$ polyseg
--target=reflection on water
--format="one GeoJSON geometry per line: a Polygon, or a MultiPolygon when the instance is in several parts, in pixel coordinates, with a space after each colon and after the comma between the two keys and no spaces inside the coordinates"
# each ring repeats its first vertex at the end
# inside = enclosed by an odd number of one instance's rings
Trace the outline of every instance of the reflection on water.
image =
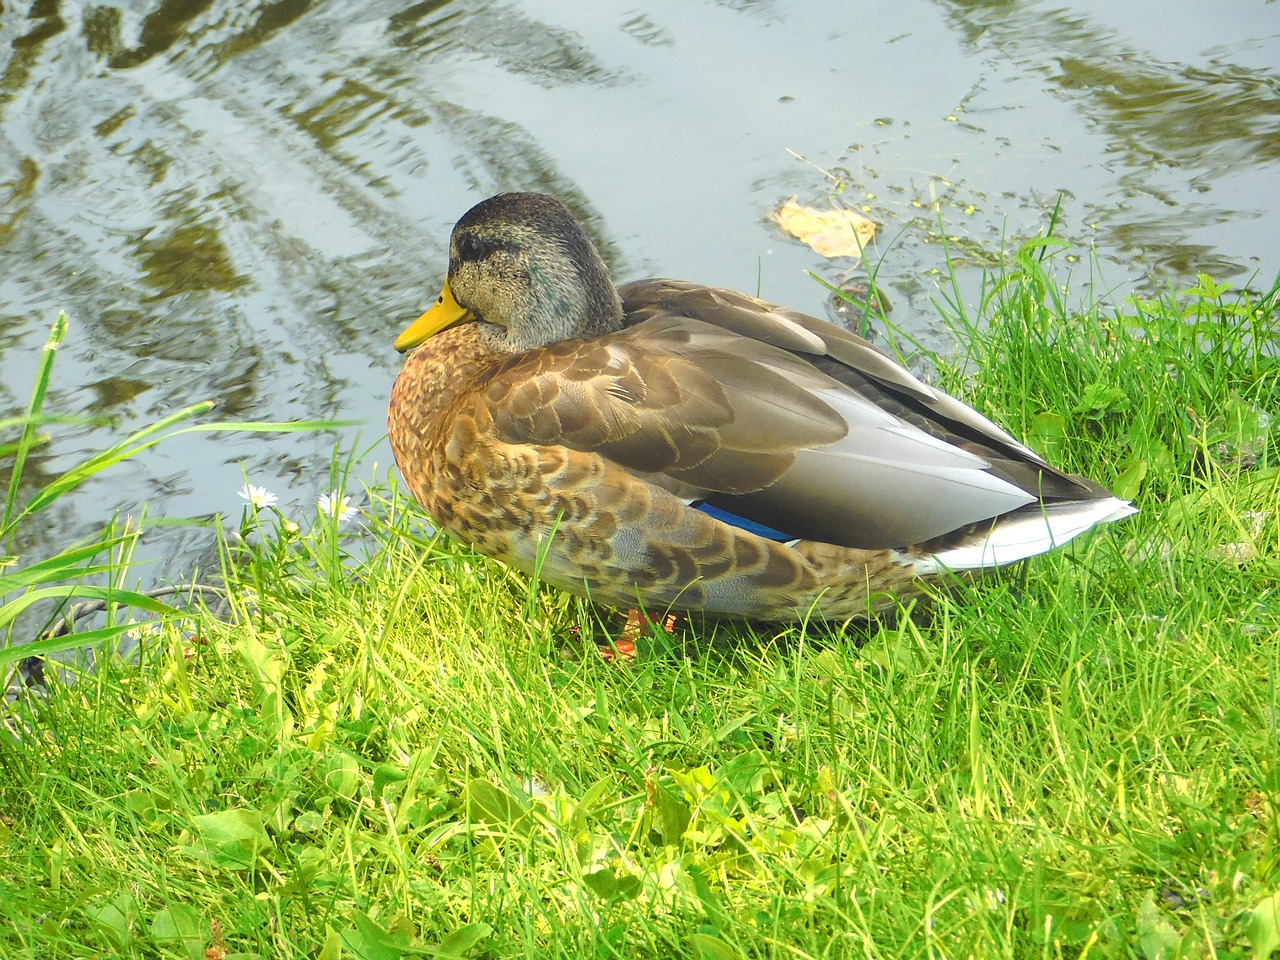
{"type": "Polygon", "coordinates": [[[143,283],[157,291],[150,299],[164,299],[191,292],[207,290],[230,291],[250,282],[249,278],[235,270],[229,252],[212,224],[185,223],[157,237],[154,233],[139,239],[136,248],[143,283]]]}
{"type": "MultiPolygon", "coordinates": [[[[1260,172],[1280,158],[1280,64],[1272,57],[1264,70],[1233,62],[1234,46],[1196,63],[1165,59],[1157,49],[1142,49],[1136,44],[1159,39],[1160,25],[1151,23],[1149,6],[1137,12],[1143,31],[1124,37],[1090,14],[1039,3],[1020,4],[985,0],[949,0],[950,19],[969,43],[995,48],[1011,63],[1030,74],[1042,76],[1064,100],[1075,105],[1084,121],[1104,133],[1106,153],[1116,158],[1115,170],[1125,203],[1093,206],[1093,215],[1102,227],[1098,244],[1137,262],[1155,256],[1166,274],[1185,275],[1200,271],[1228,277],[1239,268],[1208,245],[1191,239],[1206,220],[1251,215],[1199,201],[1196,195],[1211,192],[1213,181],[1239,174],[1260,172]],[[1167,208],[1159,217],[1134,217],[1143,196],[1167,208]]],[[[1270,23],[1270,48],[1276,50],[1280,13],[1252,3],[1254,25],[1270,23]]],[[[1177,18],[1178,11],[1168,10],[1160,18],[1177,18]]],[[[1096,198],[1081,197],[1087,205],[1096,198]]]]}
{"type": "MultiPolygon", "coordinates": [[[[1147,5],[1087,0],[1067,10],[1034,1],[912,0],[839,15],[802,2],[652,0],[641,9],[590,2],[315,0],[41,0],[0,6],[0,418],[22,409],[49,320],[64,308],[74,324],[59,359],[52,402],[58,412],[106,417],[117,435],[202,398],[218,399],[220,416],[239,419],[363,418],[366,446],[382,433],[387,392],[399,362],[389,341],[437,292],[449,225],[478,198],[503,189],[538,189],[561,196],[585,221],[622,280],[653,272],[740,287],[819,313],[823,295],[802,270],[839,271],[776,233],[764,214],[792,193],[822,201],[823,176],[788,153],[790,147],[825,169],[843,168],[847,201],[866,205],[895,243],[879,275],[895,288],[896,321],[926,328],[939,249],[929,200],[940,197],[948,227],[978,260],[998,249],[1000,238],[1033,236],[1063,195],[1062,229],[1135,278],[1209,273],[1244,282],[1271,257],[1280,214],[1273,187],[1280,148],[1280,5],[1238,0],[1215,6],[1173,0],[1153,25],[1147,5]]],[[[330,448],[341,437],[194,438],[97,481],[44,532],[63,541],[117,509],[193,516],[237,511],[244,473],[278,491],[286,509],[305,508],[326,485],[330,448]]],[[[88,427],[60,430],[32,466],[32,478],[51,477],[105,442],[88,427]]]]}

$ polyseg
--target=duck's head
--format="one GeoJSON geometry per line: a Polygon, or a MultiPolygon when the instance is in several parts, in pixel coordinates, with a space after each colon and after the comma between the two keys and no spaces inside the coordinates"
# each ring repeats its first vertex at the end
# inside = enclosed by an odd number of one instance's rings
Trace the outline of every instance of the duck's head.
{"type": "Polygon", "coordinates": [[[453,228],[447,279],[437,303],[404,331],[394,344],[403,353],[454,324],[475,320],[489,346],[501,352],[517,353],[566,339],[609,333],[622,327],[622,306],[608,270],[593,244],[564,205],[547,195],[509,192],[484,200],[465,214],[453,228]]]}

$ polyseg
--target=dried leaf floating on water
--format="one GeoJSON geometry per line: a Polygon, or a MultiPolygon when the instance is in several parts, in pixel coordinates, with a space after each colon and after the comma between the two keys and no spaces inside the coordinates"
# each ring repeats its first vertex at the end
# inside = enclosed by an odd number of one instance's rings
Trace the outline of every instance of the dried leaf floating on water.
{"type": "Polygon", "coordinates": [[[874,222],[851,210],[844,209],[820,210],[800,205],[793,196],[773,215],[773,219],[788,233],[804,242],[816,252],[825,257],[860,257],[863,249],[874,239],[877,228],[874,222]]]}

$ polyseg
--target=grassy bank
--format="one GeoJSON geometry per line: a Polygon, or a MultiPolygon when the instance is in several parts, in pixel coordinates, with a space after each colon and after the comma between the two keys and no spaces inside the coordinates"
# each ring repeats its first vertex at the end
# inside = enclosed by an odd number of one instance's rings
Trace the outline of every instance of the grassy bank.
{"type": "Polygon", "coordinates": [[[230,615],[170,621],[142,637],[141,653],[9,706],[0,735],[0,956],[17,957],[700,957],[1263,957],[1280,948],[1280,746],[1277,741],[1280,653],[1279,303],[1227,294],[1207,281],[1180,296],[1072,311],[1032,248],[988,293],[980,317],[955,316],[965,353],[941,369],[942,382],[1051,457],[1134,498],[1143,512],[1070,548],[937,598],[930,607],[869,627],[798,626],[761,632],[734,625],[695,625],[641,645],[637,663],[610,667],[595,653],[603,616],[435,537],[391,482],[371,492],[361,516],[284,517],[268,507],[246,514],[244,544],[229,553],[230,615]]]}

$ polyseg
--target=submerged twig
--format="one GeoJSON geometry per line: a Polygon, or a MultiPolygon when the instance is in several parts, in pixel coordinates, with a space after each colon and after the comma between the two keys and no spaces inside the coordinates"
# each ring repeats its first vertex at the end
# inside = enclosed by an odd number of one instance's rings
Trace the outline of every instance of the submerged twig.
{"type": "MultiPolygon", "coordinates": [[[[40,639],[55,639],[69,633],[75,622],[85,617],[105,610],[109,605],[118,601],[95,599],[76,604],[43,635],[40,639]]],[[[187,584],[185,585],[172,585],[141,592],[142,596],[151,599],[157,599],[178,594],[212,596],[223,602],[227,599],[225,588],[201,584],[187,584]]]]}
{"type": "MultiPolygon", "coordinates": [[[[189,598],[196,596],[217,599],[218,605],[213,612],[215,617],[219,617],[228,607],[228,597],[226,588],[207,584],[185,584],[164,586],[141,592],[141,596],[151,599],[160,599],[177,595],[185,595],[189,598]]],[[[40,636],[40,640],[55,639],[70,634],[75,624],[86,617],[102,612],[110,605],[119,601],[95,599],[73,604],[62,617],[40,636]]],[[[27,686],[44,686],[45,657],[41,655],[24,658],[19,664],[20,675],[27,686]]]]}

